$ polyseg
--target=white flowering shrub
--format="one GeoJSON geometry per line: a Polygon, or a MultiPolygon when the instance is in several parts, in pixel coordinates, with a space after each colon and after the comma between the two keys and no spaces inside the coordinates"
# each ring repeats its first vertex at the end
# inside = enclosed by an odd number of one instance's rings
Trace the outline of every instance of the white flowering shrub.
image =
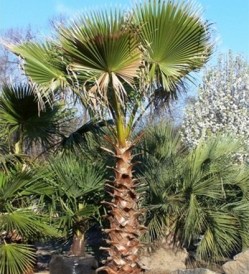
{"type": "Polygon", "coordinates": [[[187,105],[183,121],[182,136],[185,143],[190,147],[195,147],[201,139],[204,139],[213,134],[227,133],[234,134],[236,138],[240,139],[249,149],[249,65],[247,61],[240,56],[234,56],[231,52],[226,55],[221,55],[216,66],[209,68],[205,70],[202,82],[199,88],[197,100],[187,105]]]}

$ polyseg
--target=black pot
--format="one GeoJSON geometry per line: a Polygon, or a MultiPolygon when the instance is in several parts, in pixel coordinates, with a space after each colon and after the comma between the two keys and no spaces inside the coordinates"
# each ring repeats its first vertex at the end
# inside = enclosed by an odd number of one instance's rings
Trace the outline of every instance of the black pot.
{"type": "Polygon", "coordinates": [[[49,264],[49,268],[50,274],[95,274],[98,266],[98,264],[94,256],[84,257],[68,256],[54,255],[51,260],[49,264]]]}

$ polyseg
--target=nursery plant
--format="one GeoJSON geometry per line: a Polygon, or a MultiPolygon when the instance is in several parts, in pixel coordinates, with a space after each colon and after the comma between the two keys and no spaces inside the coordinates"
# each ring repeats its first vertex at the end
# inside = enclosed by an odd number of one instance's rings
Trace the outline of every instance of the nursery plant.
{"type": "Polygon", "coordinates": [[[61,154],[49,159],[48,164],[43,167],[42,170],[48,170],[48,172],[44,178],[48,185],[52,186],[55,191],[50,198],[51,210],[56,215],[58,228],[68,239],[72,238],[72,242],[70,250],[70,254],[76,256],[85,256],[85,234],[92,224],[96,224],[99,218],[99,212],[100,202],[103,197],[105,171],[103,165],[95,160],[95,162],[83,155],[77,155],[73,153],[67,153],[62,156],[61,154]]]}
{"type": "Polygon", "coordinates": [[[193,150],[186,150],[180,137],[180,132],[176,133],[172,126],[161,124],[147,130],[142,147],[145,152],[144,164],[143,168],[144,172],[140,171],[143,175],[147,188],[143,205],[148,209],[145,217],[148,230],[146,236],[149,241],[166,239],[168,243],[184,247],[193,252],[197,260],[218,261],[233,255],[248,247],[249,241],[247,230],[249,223],[248,205],[249,207],[248,184],[249,176],[247,164],[240,164],[232,160],[235,153],[240,152],[242,148],[241,143],[232,136],[219,135],[208,138],[205,142],[200,142],[193,150]]]}
{"type": "Polygon", "coordinates": [[[138,197],[136,191],[137,182],[133,177],[132,149],[141,138],[133,139],[132,134],[138,120],[146,111],[149,106],[160,101],[164,102],[177,95],[177,91],[183,87],[184,80],[189,79],[189,73],[199,69],[208,59],[212,50],[212,45],[210,41],[210,25],[199,16],[199,10],[193,5],[185,2],[167,1],[147,1],[137,4],[128,13],[118,9],[89,12],[66,27],[58,27],[57,40],[49,40],[43,43],[25,43],[18,45],[7,45],[11,50],[24,59],[23,67],[26,75],[39,86],[37,93],[38,98],[45,98],[49,101],[52,95],[69,87],[85,106],[89,108],[96,118],[111,118],[114,124],[106,136],[111,148],[106,148],[116,160],[113,168],[114,180],[105,184],[106,191],[110,193],[110,200],[104,202],[108,207],[107,216],[109,223],[109,228],[105,230],[109,237],[107,251],[109,255],[102,270],[109,274],[120,273],[140,273],[141,268],[138,262],[138,251],[140,244],[139,238],[144,233],[144,228],[137,219],[141,212],[138,207],[138,197]]]}

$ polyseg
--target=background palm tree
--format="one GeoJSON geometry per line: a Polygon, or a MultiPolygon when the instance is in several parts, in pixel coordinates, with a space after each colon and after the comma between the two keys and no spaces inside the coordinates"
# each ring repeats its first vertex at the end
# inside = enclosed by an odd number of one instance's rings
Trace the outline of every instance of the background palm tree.
{"type": "Polygon", "coordinates": [[[71,255],[78,256],[85,256],[85,234],[91,224],[97,223],[97,219],[99,216],[100,202],[103,197],[104,190],[103,192],[105,173],[104,167],[101,162],[88,158],[86,152],[78,155],[69,152],[64,155],[59,155],[49,159],[48,163],[43,166],[40,172],[45,173],[44,180],[48,186],[50,186],[54,189],[54,193],[49,198],[46,202],[46,206],[50,205],[50,211],[53,212],[57,219],[58,227],[66,238],[72,238],[72,243],[70,251],[71,255]]]}
{"type": "Polygon", "coordinates": [[[59,88],[69,86],[73,91],[95,114],[96,118],[111,116],[114,122],[114,127],[109,127],[109,133],[107,139],[111,147],[110,151],[116,159],[114,170],[115,177],[114,181],[106,184],[106,189],[111,195],[110,201],[105,201],[109,208],[108,217],[110,228],[105,230],[109,237],[109,245],[107,249],[109,256],[103,269],[107,273],[139,273],[141,269],[138,263],[139,238],[145,228],[139,224],[138,219],[140,212],[138,208],[138,199],[136,191],[136,182],[132,177],[133,162],[132,149],[140,139],[132,140],[132,133],[136,123],[149,106],[159,98],[168,100],[182,86],[183,78],[187,78],[192,71],[200,68],[207,60],[211,52],[209,25],[201,20],[193,7],[188,4],[159,1],[149,1],[138,5],[128,14],[118,10],[110,12],[103,11],[85,15],[77,22],[66,28],[60,28],[58,32],[58,42],[46,42],[42,44],[30,43],[8,47],[24,59],[24,70],[31,80],[39,84],[38,97],[51,99],[51,91],[56,93],[59,88]]]}
{"type": "MultiPolygon", "coordinates": [[[[62,127],[63,115],[63,106],[57,103],[52,106],[47,103],[45,105],[43,111],[39,111],[39,107],[34,91],[36,87],[26,84],[22,84],[14,86],[5,86],[2,88],[2,92],[0,96],[0,118],[1,131],[0,129],[1,138],[5,140],[9,145],[9,151],[18,154],[22,154],[30,148],[34,142],[37,145],[41,144],[41,150],[54,142],[56,136],[58,137],[60,131],[63,131],[62,127]]],[[[66,113],[69,117],[69,112],[66,113]]]]}
{"type": "Polygon", "coordinates": [[[144,142],[142,146],[145,153],[144,161],[143,174],[148,187],[145,193],[144,205],[148,210],[145,217],[148,229],[147,238],[151,240],[166,238],[169,244],[177,243],[194,252],[195,258],[207,261],[222,260],[248,246],[249,240],[247,231],[249,216],[247,209],[249,205],[248,194],[248,184],[249,174],[247,165],[239,165],[231,160],[236,153],[241,150],[241,144],[230,136],[217,136],[199,144],[193,151],[188,151],[183,147],[179,133],[175,133],[170,125],[160,124],[147,131],[144,142]]]}

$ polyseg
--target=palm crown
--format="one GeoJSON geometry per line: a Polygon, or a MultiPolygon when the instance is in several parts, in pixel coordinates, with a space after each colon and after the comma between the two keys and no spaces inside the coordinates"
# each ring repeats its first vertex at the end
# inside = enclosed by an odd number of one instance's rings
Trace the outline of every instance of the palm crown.
{"type": "Polygon", "coordinates": [[[208,58],[212,48],[209,37],[209,25],[201,21],[194,8],[186,4],[164,3],[153,1],[134,7],[131,13],[124,16],[122,11],[116,11],[109,12],[105,11],[92,13],[82,18],[67,28],[59,28],[58,33],[58,41],[41,44],[29,43],[10,47],[12,51],[23,57],[25,72],[33,81],[44,87],[43,93],[47,94],[49,86],[53,91],[62,86],[69,86],[81,97],[92,103],[95,110],[103,106],[112,108],[116,119],[119,115],[124,116],[124,110],[118,109],[117,103],[122,106],[127,98],[129,89],[140,95],[140,99],[146,96],[150,97],[157,89],[163,89],[166,94],[175,90],[181,82],[183,77],[187,77],[190,72],[201,67],[208,58]],[[138,83],[142,76],[147,84],[143,89],[138,83]]]}
{"type": "Polygon", "coordinates": [[[8,141],[10,147],[15,143],[15,153],[24,153],[24,146],[29,147],[33,142],[40,143],[44,146],[52,143],[56,134],[58,135],[63,114],[61,105],[57,104],[52,107],[47,103],[45,105],[45,109],[39,113],[39,109],[34,91],[36,89],[30,85],[18,85],[14,86],[4,86],[0,98],[0,121],[1,129],[0,133],[2,138],[8,141]]]}

